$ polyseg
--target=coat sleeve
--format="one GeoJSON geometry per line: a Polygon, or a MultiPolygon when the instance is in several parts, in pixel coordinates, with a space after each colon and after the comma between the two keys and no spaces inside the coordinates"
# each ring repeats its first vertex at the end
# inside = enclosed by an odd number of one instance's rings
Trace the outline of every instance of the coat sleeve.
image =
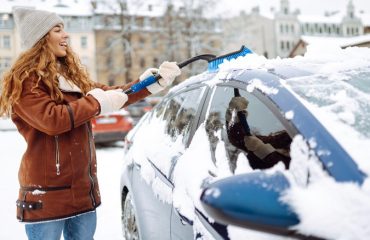
{"type": "Polygon", "coordinates": [[[23,85],[23,90],[20,98],[17,103],[13,104],[13,112],[16,114],[28,124],[34,128],[49,135],[57,135],[66,132],[87,122],[97,115],[100,110],[99,103],[91,96],[85,96],[77,100],[68,103],[58,104],[50,97],[46,88],[41,83],[35,89],[33,81],[29,80],[26,80],[23,85]]]}
{"type": "MultiPolygon", "coordinates": [[[[142,99],[152,94],[145,88],[144,89],[138,92],[134,93],[128,95],[128,100],[123,107],[125,107],[142,99]]],[[[131,82],[127,84],[119,86],[107,86],[100,83],[95,83],[95,87],[100,88],[104,90],[122,89],[123,91],[128,89],[133,85],[138,82],[139,82],[139,79],[136,80],[131,82]]]]}

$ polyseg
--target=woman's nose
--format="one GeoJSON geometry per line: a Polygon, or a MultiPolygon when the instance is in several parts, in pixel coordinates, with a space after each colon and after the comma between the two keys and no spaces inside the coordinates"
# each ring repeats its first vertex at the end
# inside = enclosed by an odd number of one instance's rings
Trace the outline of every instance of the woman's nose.
{"type": "Polygon", "coordinates": [[[63,37],[63,38],[68,39],[69,38],[69,34],[66,32],[64,32],[63,37]]]}

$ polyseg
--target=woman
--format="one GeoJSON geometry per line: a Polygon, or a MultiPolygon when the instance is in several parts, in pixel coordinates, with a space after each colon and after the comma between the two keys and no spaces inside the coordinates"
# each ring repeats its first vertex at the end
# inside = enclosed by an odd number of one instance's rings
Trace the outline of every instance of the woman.
{"type": "Polygon", "coordinates": [[[22,44],[25,49],[8,72],[4,75],[0,100],[0,115],[9,115],[28,144],[20,165],[19,174],[20,189],[17,204],[17,219],[26,223],[25,228],[28,239],[60,239],[62,231],[65,239],[93,239],[96,226],[96,209],[101,203],[97,175],[96,157],[90,122],[95,116],[119,109],[163,89],[170,84],[181,73],[175,62],[163,62],[159,69],[148,69],[139,79],[144,79],[154,72],[158,72],[163,77],[160,81],[137,93],[128,96],[121,90],[128,88],[139,80],[125,86],[109,87],[91,81],[77,58],[68,45],[68,35],[64,30],[63,20],[54,13],[17,7],[14,11],[14,17],[19,31],[22,44]]]}

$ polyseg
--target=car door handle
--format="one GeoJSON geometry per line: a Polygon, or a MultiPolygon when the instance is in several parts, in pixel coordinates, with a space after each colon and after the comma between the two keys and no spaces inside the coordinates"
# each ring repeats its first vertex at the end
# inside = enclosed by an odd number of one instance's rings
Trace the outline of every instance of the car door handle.
{"type": "Polygon", "coordinates": [[[175,210],[175,211],[178,216],[179,216],[180,220],[180,222],[184,225],[193,225],[193,221],[189,219],[185,216],[180,213],[178,209],[175,210]]]}

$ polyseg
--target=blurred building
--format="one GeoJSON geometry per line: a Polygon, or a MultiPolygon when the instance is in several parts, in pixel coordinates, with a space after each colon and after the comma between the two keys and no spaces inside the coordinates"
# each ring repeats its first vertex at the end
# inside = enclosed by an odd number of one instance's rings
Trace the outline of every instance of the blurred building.
{"type": "Polygon", "coordinates": [[[260,12],[259,7],[254,7],[249,15],[246,12],[242,11],[239,16],[232,17],[225,20],[223,26],[224,31],[223,36],[224,51],[227,52],[235,51],[237,49],[241,46],[244,45],[252,50],[257,53],[262,54],[267,58],[277,56],[276,48],[274,44],[276,40],[276,36],[274,33],[274,19],[272,15],[261,15],[260,12]]]}
{"type": "Polygon", "coordinates": [[[299,9],[292,11],[290,8],[290,4],[289,0],[280,0],[280,9],[276,10],[272,8],[269,12],[260,12],[258,7],[254,8],[248,15],[244,12],[237,17],[226,19],[224,35],[228,40],[227,48],[231,49],[243,44],[250,47],[253,51],[269,58],[291,56],[292,49],[296,49],[297,43],[302,44],[301,40],[301,36],[314,36],[336,38],[349,38],[370,32],[370,14],[355,10],[352,0],[349,0],[347,5],[343,11],[327,12],[322,16],[310,16],[301,14],[299,9]]]}
{"type": "MultiPolygon", "coordinates": [[[[76,0],[2,0],[0,7],[0,74],[9,67],[21,50],[18,35],[12,14],[12,8],[21,6],[47,10],[55,12],[64,19],[66,31],[70,34],[70,44],[80,57],[83,64],[87,67],[92,79],[110,85],[119,85],[137,79],[144,70],[150,67],[158,67],[161,62],[165,60],[180,62],[195,55],[206,53],[218,55],[239,49],[241,45],[245,45],[255,52],[269,58],[294,56],[305,52],[305,45],[311,41],[306,37],[339,38],[350,38],[370,33],[370,15],[362,11],[357,11],[351,0],[343,8],[342,12],[328,12],[322,16],[309,16],[301,14],[299,10],[291,10],[289,0],[280,0],[280,9],[271,8],[268,12],[260,11],[260,7],[255,7],[249,13],[243,12],[238,16],[221,19],[207,17],[213,5],[208,1],[199,1],[198,5],[184,4],[178,4],[179,1],[153,1],[76,0]]],[[[179,81],[190,75],[203,71],[206,67],[206,63],[198,62],[185,67],[179,81]]]]}
{"type": "Polygon", "coordinates": [[[300,40],[298,42],[291,52],[289,56],[290,57],[294,57],[299,55],[303,55],[305,54],[307,50],[307,46],[311,44],[314,45],[320,44],[326,46],[330,47],[335,46],[343,48],[352,47],[370,47],[370,34],[366,34],[366,35],[355,36],[351,37],[332,37],[310,36],[301,36],[300,40]]]}
{"type": "Polygon", "coordinates": [[[95,53],[95,35],[93,29],[93,16],[91,11],[85,6],[87,5],[77,1],[68,1],[56,0],[52,1],[38,0],[30,0],[26,1],[22,0],[2,0],[0,7],[0,73],[1,75],[5,68],[6,70],[22,50],[20,44],[18,33],[14,21],[12,13],[12,9],[16,7],[28,7],[42,10],[46,10],[55,12],[62,17],[65,23],[65,29],[69,34],[71,47],[77,52],[80,57],[82,62],[88,69],[92,79],[96,80],[95,53]]]}
{"type": "MultiPolygon", "coordinates": [[[[152,1],[133,3],[129,5],[122,3],[112,3],[93,1],[95,21],[95,27],[97,59],[97,69],[99,81],[110,85],[119,84],[137,79],[144,70],[151,67],[158,67],[160,63],[166,60],[180,62],[190,57],[203,53],[212,53],[220,51],[222,42],[220,25],[220,21],[216,21],[213,19],[206,19],[199,10],[187,9],[181,6],[176,6],[163,1],[163,4],[152,4],[152,1]]],[[[197,66],[189,66],[183,70],[182,78],[194,73],[198,73],[206,68],[199,70],[197,66]]]]}
{"type": "MultiPolygon", "coordinates": [[[[88,0],[83,1],[73,0],[2,0],[0,7],[0,74],[8,68],[22,50],[20,46],[19,38],[13,18],[12,9],[16,7],[28,7],[55,12],[62,17],[65,22],[65,28],[70,37],[70,44],[88,70],[92,79],[110,85],[127,83],[138,78],[143,71],[150,67],[158,67],[161,62],[165,60],[180,62],[192,56],[202,53],[219,53],[222,44],[221,35],[220,21],[205,18],[201,7],[196,7],[187,8],[170,4],[165,1],[161,4],[152,4],[156,1],[147,1],[141,2],[104,0],[100,1],[88,0]]],[[[183,76],[199,72],[197,68],[199,64],[195,66],[190,66],[185,69],[183,76]]]]}

